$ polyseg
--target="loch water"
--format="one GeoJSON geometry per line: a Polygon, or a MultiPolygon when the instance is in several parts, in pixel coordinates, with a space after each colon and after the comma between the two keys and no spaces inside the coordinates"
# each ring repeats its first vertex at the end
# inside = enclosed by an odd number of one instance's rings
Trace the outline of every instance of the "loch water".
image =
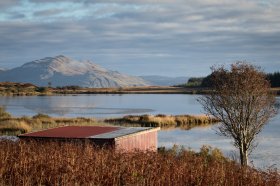
{"type": "MultiPolygon", "coordinates": [[[[56,117],[94,117],[99,118],[120,117],[125,115],[148,114],[201,114],[205,112],[197,101],[199,95],[175,94],[124,94],[120,95],[112,94],[96,94],[92,95],[74,95],[52,96],[18,96],[14,97],[8,96],[0,96],[0,105],[4,106],[13,116],[32,116],[41,113],[56,117]]],[[[238,154],[230,139],[216,134],[218,125],[206,127],[199,127],[188,130],[177,128],[165,130],[161,130],[158,134],[158,145],[170,148],[175,144],[186,148],[190,148],[197,151],[204,145],[208,145],[221,149],[226,156],[238,158],[238,154]]],[[[270,120],[256,139],[257,147],[250,156],[251,164],[258,168],[265,168],[273,167],[280,168],[280,113],[270,120]]],[[[277,100],[279,103],[280,99],[278,96],[277,100]]]]}

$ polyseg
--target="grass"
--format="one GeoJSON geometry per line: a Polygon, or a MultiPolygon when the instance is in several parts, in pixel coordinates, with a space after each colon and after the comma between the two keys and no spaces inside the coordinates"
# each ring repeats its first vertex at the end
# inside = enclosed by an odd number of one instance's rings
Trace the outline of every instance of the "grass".
{"type": "MultiPolygon", "coordinates": [[[[103,125],[109,125],[104,123],[103,123],[94,119],[95,118],[85,118],[81,117],[75,118],[53,118],[47,115],[43,114],[38,114],[32,117],[26,117],[14,118],[9,115],[8,116],[10,117],[0,117],[0,135],[16,135],[28,132],[57,127],[61,126],[72,125],[78,126],[103,125]]],[[[1,111],[0,114],[1,116],[1,111]]]]}
{"type": "Polygon", "coordinates": [[[32,131],[32,127],[25,122],[23,121],[7,120],[3,121],[0,121],[0,131],[2,135],[16,135],[24,133],[30,132],[32,131]]]}
{"type": "Polygon", "coordinates": [[[15,118],[10,115],[3,107],[0,107],[0,135],[16,135],[28,132],[68,125],[82,126],[99,125],[110,125],[114,124],[121,125],[128,125],[133,126],[133,125],[149,127],[161,127],[165,128],[176,127],[180,127],[185,129],[189,129],[198,126],[202,126],[210,124],[217,122],[217,120],[213,118],[203,115],[192,116],[190,115],[178,115],[174,116],[162,115],[162,114],[154,116],[152,115],[145,115],[135,116],[129,115],[122,118],[109,119],[105,119],[104,122],[96,120],[93,118],[85,118],[81,117],[75,118],[54,118],[49,116],[45,114],[39,113],[32,117],[25,117],[15,118]]]}
{"type": "Polygon", "coordinates": [[[34,85],[29,83],[22,83],[4,82],[0,82],[0,95],[9,96],[15,95],[22,96],[26,96],[37,95],[41,93],[36,90],[39,88],[34,85]]]}
{"type": "Polygon", "coordinates": [[[97,120],[93,118],[85,118],[81,117],[75,118],[54,118],[44,114],[38,114],[32,117],[26,117],[14,118],[7,114],[8,117],[0,117],[0,135],[16,135],[28,132],[41,130],[51,128],[62,126],[71,125],[80,126],[113,125],[133,126],[152,127],[162,127],[163,129],[179,127],[187,130],[199,126],[204,126],[216,123],[218,120],[202,115],[197,116],[183,115],[170,116],[164,115],[155,115],[157,116],[149,115],[133,116],[129,115],[122,118],[109,119],[105,119],[104,121],[97,120]]]}
{"type": "Polygon", "coordinates": [[[190,129],[197,126],[203,126],[220,122],[216,119],[205,115],[164,115],[160,114],[158,115],[133,115],[125,116],[121,118],[117,118],[107,119],[104,121],[106,122],[125,125],[126,124],[135,124],[146,127],[168,127],[172,126],[179,127],[183,127],[186,129],[190,129]]]}
{"type": "Polygon", "coordinates": [[[188,150],[167,150],[161,149],[159,153],[153,152],[135,152],[131,153],[117,152],[111,149],[100,149],[94,148],[90,143],[81,144],[50,142],[40,143],[33,141],[22,141],[16,142],[4,141],[0,141],[0,148],[5,150],[0,150],[0,185],[21,185],[25,186],[34,185],[199,185],[245,185],[264,185],[271,186],[280,185],[280,175],[274,170],[262,171],[247,167],[243,168],[238,164],[223,157],[218,150],[205,147],[198,153],[188,150]]]}
{"type": "Polygon", "coordinates": [[[54,118],[49,116],[45,114],[39,113],[36,115],[32,117],[28,117],[26,116],[17,118],[13,117],[7,112],[6,112],[5,108],[0,106],[0,135],[16,135],[33,131],[35,131],[62,126],[71,125],[79,126],[104,125],[109,125],[103,122],[99,121],[98,121],[93,118],[85,118],[81,117],[73,118],[54,118]]]}

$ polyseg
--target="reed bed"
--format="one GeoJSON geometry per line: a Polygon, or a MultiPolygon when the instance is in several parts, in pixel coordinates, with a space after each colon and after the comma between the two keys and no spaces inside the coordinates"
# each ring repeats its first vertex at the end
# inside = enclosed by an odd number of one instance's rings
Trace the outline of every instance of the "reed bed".
{"type": "Polygon", "coordinates": [[[15,118],[11,117],[3,118],[0,117],[0,134],[5,135],[16,135],[28,132],[57,127],[69,125],[82,126],[87,125],[85,126],[96,125],[106,125],[103,123],[98,121],[93,118],[85,118],[81,117],[75,118],[53,118],[47,115],[42,114],[38,114],[32,117],[25,117],[15,118]]]}
{"type": "Polygon", "coordinates": [[[130,153],[120,152],[116,152],[112,149],[100,149],[93,147],[89,142],[84,144],[51,142],[40,143],[33,141],[21,141],[17,142],[5,141],[0,141],[0,148],[5,150],[0,150],[0,185],[21,185],[25,186],[34,185],[218,185],[228,185],[232,186],[237,185],[280,185],[280,177],[276,170],[262,171],[247,167],[243,168],[238,164],[222,157],[219,152],[206,148],[202,149],[199,153],[183,150],[178,151],[168,150],[162,150],[158,153],[154,152],[143,152],[137,151],[130,153]]]}
{"type": "Polygon", "coordinates": [[[118,124],[139,124],[140,126],[147,127],[167,127],[172,126],[179,127],[183,127],[186,129],[190,129],[197,126],[203,126],[216,123],[220,121],[212,117],[210,117],[206,115],[166,115],[160,114],[158,115],[131,115],[125,116],[121,118],[116,118],[106,119],[105,122],[113,123],[118,124]]]}
{"type": "Polygon", "coordinates": [[[203,126],[215,123],[218,121],[214,118],[212,118],[205,115],[199,115],[195,116],[187,115],[178,115],[174,116],[162,115],[162,114],[154,116],[152,115],[145,115],[135,116],[129,115],[122,118],[108,119],[103,120],[105,121],[99,121],[93,118],[85,118],[81,117],[75,118],[54,118],[44,114],[38,114],[32,117],[26,117],[15,118],[3,111],[3,112],[0,111],[0,134],[5,135],[16,135],[28,132],[68,125],[82,126],[109,125],[114,124],[128,126],[136,126],[134,125],[145,127],[157,127],[168,128],[179,127],[185,129],[190,129],[197,126],[203,126]],[[1,118],[1,112],[3,116],[1,118]]]}
{"type": "Polygon", "coordinates": [[[5,120],[7,121],[0,121],[0,128],[1,134],[6,135],[7,135],[11,134],[16,135],[29,132],[33,129],[25,122],[23,121],[5,120]]]}

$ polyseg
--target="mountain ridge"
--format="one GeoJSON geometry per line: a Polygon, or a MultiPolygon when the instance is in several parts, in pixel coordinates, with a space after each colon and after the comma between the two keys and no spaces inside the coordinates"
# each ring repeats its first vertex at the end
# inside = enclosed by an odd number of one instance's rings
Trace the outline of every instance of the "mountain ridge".
{"type": "Polygon", "coordinates": [[[47,86],[51,84],[51,86],[62,86],[77,85],[83,87],[95,88],[114,87],[144,86],[150,85],[146,81],[141,78],[133,76],[122,74],[118,72],[109,70],[106,69],[89,61],[85,61],[83,62],[72,59],[63,55],[59,55],[54,57],[48,57],[26,63],[19,67],[4,71],[0,72],[0,81],[6,81],[28,83],[32,83],[38,86],[47,86]]]}

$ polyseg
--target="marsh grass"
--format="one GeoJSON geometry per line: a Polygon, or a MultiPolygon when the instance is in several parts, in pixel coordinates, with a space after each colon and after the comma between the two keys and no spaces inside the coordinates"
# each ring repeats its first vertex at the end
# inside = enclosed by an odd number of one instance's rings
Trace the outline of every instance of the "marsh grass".
{"type": "Polygon", "coordinates": [[[26,117],[15,118],[11,117],[11,118],[0,119],[0,135],[16,135],[28,132],[41,130],[51,128],[70,125],[81,126],[86,126],[105,125],[109,125],[98,121],[93,118],[81,118],[83,117],[75,118],[53,118],[49,116],[40,114],[39,114],[33,117],[26,117]]]}
{"type": "Polygon", "coordinates": [[[116,118],[106,119],[105,122],[113,123],[117,124],[121,124],[125,125],[126,124],[137,124],[141,126],[150,127],[168,127],[172,126],[179,127],[187,129],[190,129],[197,126],[203,126],[220,122],[216,119],[205,115],[164,115],[160,114],[158,115],[131,115],[125,116],[121,118],[116,118]]]}
{"type": "Polygon", "coordinates": [[[5,108],[6,107],[1,107],[0,105],[0,118],[1,120],[11,118],[11,117],[10,113],[7,112],[5,108]]]}
{"type": "Polygon", "coordinates": [[[138,151],[130,153],[120,152],[116,152],[111,149],[99,149],[95,148],[89,143],[82,144],[50,142],[40,143],[33,141],[21,141],[17,142],[5,141],[0,141],[0,148],[5,150],[0,150],[0,185],[21,185],[25,186],[34,185],[199,185],[266,185],[280,185],[280,180],[279,175],[276,170],[264,171],[259,171],[249,167],[243,168],[238,164],[225,158],[217,150],[204,147],[198,154],[192,151],[175,148],[169,150],[161,149],[160,153],[152,152],[142,152],[138,151]]]}
{"type": "Polygon", "coordinates": [[[29,126],[26,122],[22,121],[8,120],[3,120],[5,121],[0,121],[0,130],[2,135],[16,135],[29,132],[32,131],[32,127],[29,126]]]}
{"type": "MultiPolygon", "coordinates": [[[[51,117],[47,115],[40,113],[32,117],[27,117],[13,118],[10,114],[3,111],[2,113],[3,117],[0,117],[0,135],[16,135],[28,132],[41,130],[51,128],[70,125],[80,126],[113,125],[132,126],[153,127],[172,128],[179,127],[183,129],[190,129],[197,126],[205,126],[216,122],[218,121],[207,116],[201,115],[196,116],[184,115],[169,116],[167,115],[155,115],[157,116],[149,115],[131,116],[131,115],[120,118],[113,119],[97,120],[93,118],[85,118],[81,117],[73,118],[59,118],[51,117]]],[[[1,116],[1,109],[0,114],[1,116]]]]}

